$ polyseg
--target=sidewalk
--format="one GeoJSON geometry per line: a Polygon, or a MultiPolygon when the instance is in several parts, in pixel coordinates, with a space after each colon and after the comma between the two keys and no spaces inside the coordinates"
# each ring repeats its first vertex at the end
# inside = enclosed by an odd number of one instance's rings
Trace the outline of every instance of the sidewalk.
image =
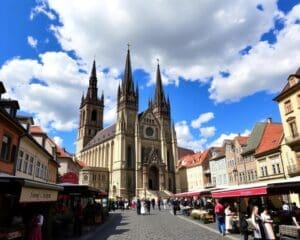
{"type": "MultiPolygon", "coordinates": [[[[218,228],[216,223],[212,223],[206,224],[202,223],[198,220],[192,218],[188,216],[185,216],[181,214],[180,214],[175,215],[183,220],[184,220],[199,226],[209,231],[220,234],[219,233],[218,228]]],[[[236,233],[232,233],[234,234],[229,234],[223,237],[226,239],[239,240],[241,239],[241,235],[236,233]]],[[[251,239],[250,235],[249,238],[250,239],[251,239]]]]}

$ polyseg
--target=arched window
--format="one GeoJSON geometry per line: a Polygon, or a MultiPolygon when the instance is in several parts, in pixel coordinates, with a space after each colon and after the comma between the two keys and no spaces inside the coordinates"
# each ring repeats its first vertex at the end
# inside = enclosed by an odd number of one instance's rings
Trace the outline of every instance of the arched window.
{"type": "Polygon", "coordinates": [[[127,167],[130,168],[132,167],[132,150],[131,146],[128,146],[127,149],[127,167]]]}
{"type": "Polygon", "coordinates": [[[97,119],[97,112],[98,111],[94,110],[93,109],[91,117],[91,121],[96,121],[97,119]]]}
{"type": "Polygon", "coordinates": [[[81,124],[84,125],[85,117],[85,111],[82,111],[82,115],[81,124]]]}

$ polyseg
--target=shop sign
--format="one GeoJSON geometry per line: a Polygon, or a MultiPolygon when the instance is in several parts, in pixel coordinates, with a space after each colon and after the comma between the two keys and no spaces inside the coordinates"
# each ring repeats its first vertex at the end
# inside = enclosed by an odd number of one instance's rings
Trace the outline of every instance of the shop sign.
{"type": "Polygon", "coordinates": [[[42,202],[57,201],[58,193],[57,191],[51,190],[42,189],[34,188],[22,187],[22,189],[20,197],[20,202],[42,202]]]}

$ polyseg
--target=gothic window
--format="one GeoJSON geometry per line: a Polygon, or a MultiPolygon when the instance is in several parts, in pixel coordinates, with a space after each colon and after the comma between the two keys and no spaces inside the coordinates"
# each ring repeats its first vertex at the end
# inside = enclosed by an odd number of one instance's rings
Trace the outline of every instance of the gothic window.
{"type": "Polygon", "coordinates": [[[82,125],[84,125],[85,117],[85,111],[83,111],[82,114],[82,119],[81,122],[82,120],[82,125]]]}
{"type": "Polygon", "coordinates": [[[97,111],[95,110],[93,110],[91,116],[91,121],[96,121],[97,119],[97,111]]]}
{"type": "Polygon", "coordinates": [[[132,167],[132,150],[131,146],[128,146],[127,149],[127,167],[130,168],[132,167]]]}

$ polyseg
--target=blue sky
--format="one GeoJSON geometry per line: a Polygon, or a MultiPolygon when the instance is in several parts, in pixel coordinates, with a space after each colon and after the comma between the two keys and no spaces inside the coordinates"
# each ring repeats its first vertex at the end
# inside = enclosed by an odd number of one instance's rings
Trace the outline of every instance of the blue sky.
{"type": "Polygon", "coordinates": [[[18,99],[21,107],[20,113],[33,116],[36,124],[41,125],[49,135],[70,152],[75,152],[75,145],[79,106],[82,93],[86,90],[91,66],[94,57],[97,63],[99,95],[103,90],[105,97],[105,126],[112,124],[116,117],[116,92],[124,68],[127,43],[131,44],[132,65],[134,69],[134,78],[140,87],[140,111],[145,110],[149,98],[153,96],[156,64],[156,58],[159,58],[166,92],[170,97],[172,117],[176,127],[179,145],[198,150],[222,143],[225,138],[230,138],[239,133],[248,134],[256,122],[272,117],[275,122],[281,121],[277,104],[272,100],[285,84],[287,77],[300,67],[300,1],[288,0],[273,1],[269,0],[255,1],[238,0],[212,1],[151,1],[147,2],[135,1],[99,1],[95,0],[87,1],[78,0],[70,2],[66,0],[32,1],[4,0],[0,9],[0,28],[1,32],[0,49],[0,81],[4,81],[7,91],[6,97],[18,99]]]}

